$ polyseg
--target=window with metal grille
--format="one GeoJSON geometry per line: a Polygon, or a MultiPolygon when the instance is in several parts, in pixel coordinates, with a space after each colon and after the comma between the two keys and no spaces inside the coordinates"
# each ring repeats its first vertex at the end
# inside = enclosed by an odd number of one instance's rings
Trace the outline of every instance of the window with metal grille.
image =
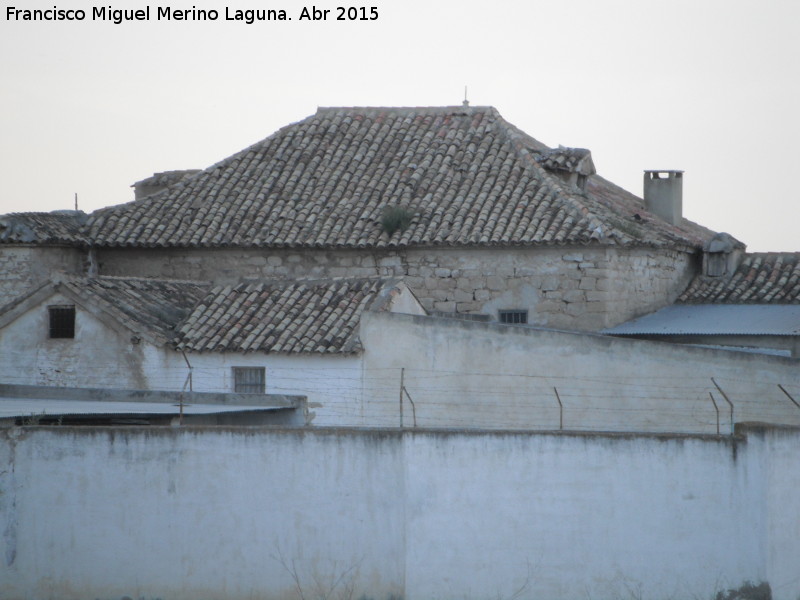
{"type": "Polygon", "coordinates": [[[265,394],[265,367],[233,367],[234,389],[234,393],[254,393],[265,394]]]}
{"type": "Polygon", "coordinates": [[[512,324],[528,324],[528,310],[499,310],[499,320],[501,323],[512,324]]]}
{"type": "Polygon", "coordinates": [[[75,337],[75,306],[48,306],[49,318],[49,337],[59,339],[70,339],[75,337]]]}

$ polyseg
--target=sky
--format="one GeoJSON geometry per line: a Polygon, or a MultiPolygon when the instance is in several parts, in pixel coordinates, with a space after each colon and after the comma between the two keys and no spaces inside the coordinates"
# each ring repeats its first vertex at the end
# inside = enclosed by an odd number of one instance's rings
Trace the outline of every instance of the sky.
{"type": "Polygon", "coordinates": [[[598,173],[640,196],[644,169],[684,170],[684,216],[712,229],[731,233],[754,251],[800,251],[797,174],[800,166],[800,35],[800,4],[793,0],[571,0],[463,1],[372,0],[368,3],[223,0],[120,2],[4,0],[0,17],[0,213],[68,209],[92,210],[133,200],[131,184],[160,171],[207,167],[315,112],[318,106],[459,106],[466,95],[471,105],[493,105],[507,120],[546,144],[590,148],[598,173]],[[85,10],[83,21],[26,21],[11,10],[85,10]],[[150,9],[149,20],[91,20],[94,7],[118,10],[150,9]],[[246,22],[225,19],[249,8],[283,10],[291,20],[246,22]],[[217,21],[157,19],[158,9],[218,11],[217,21]],[[377,20],[339,21],[337,6],[375,8],[377,20]],[[330,11],[325,20],[300,19],[304,8],[330,11]]]}

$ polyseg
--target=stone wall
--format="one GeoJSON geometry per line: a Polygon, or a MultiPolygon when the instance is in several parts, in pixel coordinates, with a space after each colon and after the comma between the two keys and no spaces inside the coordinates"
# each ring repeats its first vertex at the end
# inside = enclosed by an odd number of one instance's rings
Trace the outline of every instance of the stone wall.
{"type": "Polygon", "coordinates": [[[0,246],[0,306],[46,282],[59,273],[78,274],[83,272],[84,252],[73,248],[12,245],[0,246]]]}
{"type": "Polygon", "coordinates": [[[775,600],[796,600],[800,592],[796,561],[800,553],[800,432],[796,429],[748,428],[735,436],[599,435],[376,430],[287,430],[240,428],[10,428],[0,432],[0,577],[3,599],[66,600],[137,598],[183,600],[202,598],[296,600],[300,598],[443,599],[527,598],[617,600],[621,598],[708,598],[748,581],[769,583],[775,600]]]}
{"type": "Polygon", "coordinates": [[[645,249],[583,248],[433,248],[379,252],[364,250],[327,250],[167,249],[110,249],[99,251],[100,274],[194,279],[230,283],[243,278],[303,278],[402,276],[426,309],[451,313],[486,313],[496,320],[499,309],[527,309],[530,323],[551,327],[581,330],[597,330],[617,324],[667,305],[686,287],[694,272],[695,258],[685,253],[645,249]]]}

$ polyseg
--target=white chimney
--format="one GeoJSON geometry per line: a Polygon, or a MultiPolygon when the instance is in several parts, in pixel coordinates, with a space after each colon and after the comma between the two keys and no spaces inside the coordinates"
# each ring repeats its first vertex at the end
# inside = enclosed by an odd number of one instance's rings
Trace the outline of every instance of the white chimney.
{"type": "Polygon", "coordinates": [[[644,190],[643,194],[646,209],[673,225],[679,225],[682,220],[682,181],[683,171],[675,170],[646,170],[644,174],[644,190]]]}

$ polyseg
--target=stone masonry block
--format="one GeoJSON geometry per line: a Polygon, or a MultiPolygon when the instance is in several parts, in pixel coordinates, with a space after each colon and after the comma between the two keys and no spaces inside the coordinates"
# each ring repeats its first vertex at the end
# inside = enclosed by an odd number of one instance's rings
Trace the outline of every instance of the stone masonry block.
{"type": "Polygon", "coordinates": [[[614,286],[612,280],[605,278],[601,279],[598,279],[596,283],[595,289],[598,291],[611,291],[614,286]]]}
{"type": "Polygon", "coordinates": [[[544,278],[542,282],[541,289],[546,292],[554,291],[559,289],[559,278],[555,276],[549,276],[544,278]]]}
{"type": "Polygon", "coordinates": [[[585,303],[568,303],[566,306],[565,311],[568,315],[575,316],[581,315],[585,313],[587,308],[585,303]]]}
{"type": "Polygon", "coordinates": [[[494,275],[487,277],[487,285],[488,289],[495,291],[501,291],[506,289],[507,287],[505,279],[502,277],[494,275]]]}
{"type": "Polygon", "coordinates": [[[586,295],[587,301],[591,303],[603,303],[608,302],[612,300],[612,296],[609,292],[603,291],[589,291],[586,295]]]}
{"type": "Polygon", "coordinates": [[[392,267],[399,266],[403,263],[399,256],[387,256],[380,259],[378,264],[382,267],[392,267]]]}
{"type": "Polygon", "coordinates": [[[456,303],[453,301],[440,301],[434,303],[434,309],[444,312],[456,312],[456,303]]]}
{"type": "Polygon", "coordinates": [[[546,300],[539,302],[536,306],[536,313],[554,313],[556,314],[564,312],[566,306],[565,302],[558,300],[546,300]]]}
{"type": "Polygon", "coordinates": [[[570,303],[583,303],[585,300],[585,294],[583,290],[570,290],[565,292],[563,296],[563,301],[570,303]]]}
{"type": "Polygon", "coordinates": [[[596,285],[596,279],[589,277],[583,277],[580,282],[579,289],[584,290],[594,290],[596,285]]]}
{"type": "Polygon", "coordinates": [[[458,302],[456,307],[457,312],[462,313],[472,313],[477,312],[481,310],[481,304],[478,302],[458,302]]]}
{"type": "Polygon", "coordinates": [[[461,303],[466,302],[474,302],[474,293],[471,291],[467,291],[459,289],[455,289],[454,292],[454,298],[457,302],[461,303]]]}

